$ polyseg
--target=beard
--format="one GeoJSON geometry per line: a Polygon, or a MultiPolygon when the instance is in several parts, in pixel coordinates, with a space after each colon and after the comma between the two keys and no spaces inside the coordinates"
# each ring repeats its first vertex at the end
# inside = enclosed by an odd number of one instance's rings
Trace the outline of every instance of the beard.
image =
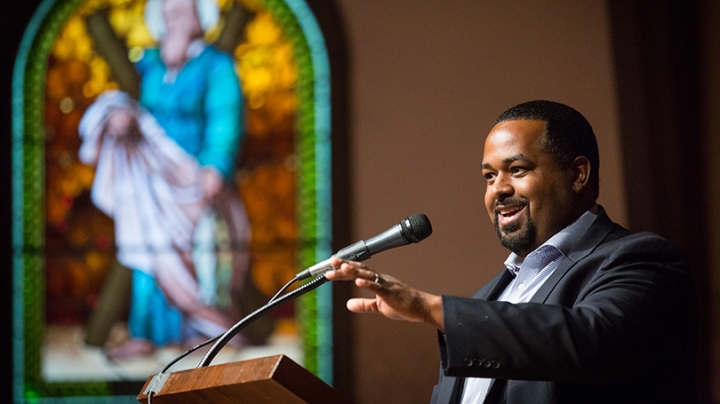
{"type": "Polygon", "coordinates": [[[516,222],[502,228],[499,227],[498,213],[495,213],[494,222],[494,226],[496,234],[500,241],[501,245],[520,256],[525,256],[533,250],[537,233],[537,229],[530,217],[528,217],[524,225],[516,222]]]}

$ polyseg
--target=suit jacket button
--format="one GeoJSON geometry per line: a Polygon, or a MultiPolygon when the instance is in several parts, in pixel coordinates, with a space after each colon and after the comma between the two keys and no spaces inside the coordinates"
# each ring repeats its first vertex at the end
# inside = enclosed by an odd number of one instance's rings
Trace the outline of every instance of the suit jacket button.
{"type": "Polygon", "coordinates": [[[465,358],[464,361],[465,365],[469,367],[473,366],[474,360],[471,358],[465,358]]]}
{"type": "Polygon", "coordinates": [[[496,362],[493,360],[487,360],[485,361],[484,361],[483,365],[485,368],[489,368],[491,367],[493,362],[496,362]]]}
{"type": "Polygon", "coordinates": [[[497,361],[493,360],[491,364],[492,368],[497,369],[500,367],[500,363],[497,361]]]}

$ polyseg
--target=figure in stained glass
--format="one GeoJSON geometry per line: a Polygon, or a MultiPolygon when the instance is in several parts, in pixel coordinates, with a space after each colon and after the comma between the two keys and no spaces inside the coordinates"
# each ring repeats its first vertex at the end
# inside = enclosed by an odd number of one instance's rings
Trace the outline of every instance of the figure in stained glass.
{"type": "MultiPolygon", "coordinates": [[[[146,6],[146,23],[160,46],[146,49],[136,65],[140,78],[139,101],[120,91],[109,91],[103,94],[87,109],[79,128],[83,143],[80,150],[81,161],[97,167],[91,196],[95,205],[114,219],[118,262],[133,270],[133,288],[129,324],[131,340],[108,353],[114,359],[153,352],[153,346],[182,341],[192,345],[197,337],[204,339],[221,333],[239,318],[238,297],[247,279],[248,263],[249,226],[244,207],[233,184],[235,158],[242,141],[242,94],[232,58],[203,40],[203,32],[217,23],[219,12],[214,0],[149,0],[146,6]],[[217,299],[217,270],[229,271],[230,301],[221,306],[217,299]]],[[[245,344],[241,335],[235,343],[245,344]]]]}

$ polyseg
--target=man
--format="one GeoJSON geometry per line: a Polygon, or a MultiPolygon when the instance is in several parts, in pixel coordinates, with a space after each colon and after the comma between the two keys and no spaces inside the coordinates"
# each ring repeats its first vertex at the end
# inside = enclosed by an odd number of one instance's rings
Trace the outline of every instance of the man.
{"type": "Polygon", "coordinates": [[[375,292],[375,299],[349,299],[347,306],[353,312],[379,312],[390,318],[429,323],[438,328],[442,367],[439,382],[433,392],[432,403],[694,403],[695,302],[690,274],[682,254],[661,237],[650,233],[633,234],[610,220],[596,201],[599,191],[597,144],[591,126],[581,114],[566,105],[547,101],[533,101],[515,106],[501,115],[486,139],[482,168],[487,183],[485,205],[502,245],[511,250],[504,270],[471,298],[432,295],[412,288],[387,275],[380,276],[363,264],[335,259],[332,265],[339,269],[326,274],[330,280],[354,280],[356,285],[375,292]]]}

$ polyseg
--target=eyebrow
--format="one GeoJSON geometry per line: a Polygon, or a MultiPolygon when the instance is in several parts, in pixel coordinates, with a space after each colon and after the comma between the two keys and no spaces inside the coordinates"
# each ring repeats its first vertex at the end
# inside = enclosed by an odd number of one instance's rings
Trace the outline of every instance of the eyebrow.
{"type": "MultiPolygon", "coordinates": [[[[515,161],[522,160],[528,160],[525,156],[525,155],[521,153],[504,159],[503,163],[507,165],[515,161]]],[[[482,163],[481,168],[484,169],[488,169],[493,167],[488,163],[482,163]]]]}

